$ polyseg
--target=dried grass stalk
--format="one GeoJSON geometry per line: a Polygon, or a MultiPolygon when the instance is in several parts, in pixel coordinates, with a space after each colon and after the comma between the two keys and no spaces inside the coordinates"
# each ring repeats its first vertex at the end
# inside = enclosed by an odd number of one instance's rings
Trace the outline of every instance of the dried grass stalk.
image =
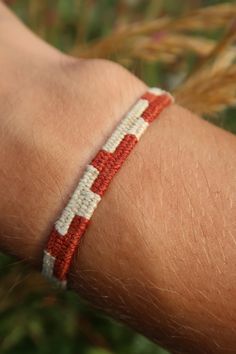
{"type": "Polygon", "coordinates": [[[188,14],[178,18],[163,17],[152,21],[128,25],[119,30],[117,30],[107,37],[82,47],[77,44],[73,50],[73,54],[83,57],[108,57],[115,55],[116,60],[121,63],[125,63],[131,67],[135,64],[137,58],[143,62],[158,61],[163,61],[167,64],[177,64],[178,68],[180,58],[184,61],[187,57],[187,53],[192,52],[198,58],[196,66],[193,71],[184,75],[187,65],[181,67],[180,71],[182,70],[180,77],[186,77],[184,82],[174,92],[178,103],[182,104],[192,110],[199,114],[204,114],[213,115],[231,105],[235,105],[236,101],[236,91],[235,87],[236,77],[236,66],[232,64],[236,56],[236,49],[232,44],[236,36],[235,28],[236,4],[230,3],[201,8],[188,14]],[[203,34],[220,28],[225,30],[225,34],[221,41],[217,42],[201,36],[196,36],[196,31],[200,30],[203,34]]]}
{"type": "Polygon", "coordinates": [[[197,10],[189,14],[179,18],[173,19],[169,17],[165,17],[152,21],[142,23],[130,24],[123,28],[112,33],[112,34],[105,38],[89,44],[85,46],[82,46],[76,42],[71,54],[83,57],[108,57],[115,53],[119,52],[122,48],[126,47],[127,41],[136,39],[135,37],[156,35],[157,32],[168,33],[173,33],[186,31],[189,32],[198,30],[207,31],[218,28],[223,27],[228,23],[234,21],[236,14],[236,4],[220,4],[222,5],[212,6],[197,10]]]}
{"type": "Polygon", "coordinates": [[[177,103],[178,103],[186,107],[200,115],[215,115],[230,106],[236,105],[236,66],[235,64],[227,68],[222,68],[216,71],[216,70],[208,68],[202,71],[201,74],[195,75],[194,79],[192,79],[187,83],[174,92],[177,103]]]}
{"type": "Polygon", "coordinates": [[[172,63],[176,61],[178,57],[182,57],[186,55],[186,52],[191,52],[195,53],[198,57],[207,57],[211,52],[215,46],[215,42],[201,37],[196,37],[183,34],[175,34],[171,33],[166,35],[160,35],[160,39],[157,38],[151,39],[147,37],[143,38],[140,38],[133,42],[133,46],[134,47],[130,48],[129,55],[134,58],[144,59],[145,61],[154,60],[164,61],[168,63],[172,63]],[[167,59],[169,55],[169,60],[167,59]]]}
{"type": "Polygon", "coordinates": [[[177,90],[175,94],[177,101],[200,115],[214,115],[228,107],[236,104],[236,64],[232,64],[235,57],[235,48],[230,47],[236,36],[234,25],[230,25],[223,38],[216,44],[205,58],[200,63],[194,71],[177,90]]]}

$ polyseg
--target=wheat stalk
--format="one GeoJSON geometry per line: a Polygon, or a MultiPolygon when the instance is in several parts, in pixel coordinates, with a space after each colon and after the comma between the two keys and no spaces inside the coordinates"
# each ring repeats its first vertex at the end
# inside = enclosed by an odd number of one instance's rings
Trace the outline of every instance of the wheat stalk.
{"type": "Polygon", "coordinates": [[[127,46],[127,42],[131,39],[133,40],[137,37],[146,35],[150,36],[158,32],[167,33],[176,33],[176,31],[186,31],[207,30],[207,31],[225,26],[225,24],[232,21],[236,15],[236,5],[232,4],[220,4],[222,5],[212,6],[197,10],[187,15],[175,19],[168,17],[163,17],[153,21],[130,24],[119,30],[114,30],[113,33],[103,39],[99,39],[98,41],[90,43],[82,47],[80,43],[76,42],[71,52],[74,55],[84,57],[108,57],[120,51],[127,46]]]}
{"type": "Polygon", "coordinates": [[[201,74],[196,75],[189,83],[182,86],[175,93],[176,102],[186,107],[200,115],[213,115],[221,111],[230,106],[236,105],[236,66],[235,64],[227,68],[222,68],[216,71],[209,68],[202,70],[201,74]]]}
{"type": "Polygon", "coordinates": [[[192,72],[187,73],[186,77],[179,87],[174,90],[177,102],[185,106],[199,114],[206,114],[213,115],[231,105],[235,105],[236,101],[235,83],[236,77],[236,67],[232,63],[236,56],[236,50],[232,43],[235,38],[235,28],[234,23],[236,15],[236,4],[221,4],[202,8],[178,18],[171,18],[166,16],[149,22],[129,24],[118,30],[116,30],[107,37],[83,46],[76,44],[72,52],[76,55],[83,57],[109,57],[115,54],[115,60],[127,65],[132,68],[137,59],[146,62],[151,62],[162,61],[168,64],[172,64],[179,63],[179,59],[186,61],[187,54],[191,52],[198,58],[197,65],[192,72]],[[227,27],[225,34],[220,42],[201,36],[196,36],[195,31],[198,30],[205,31],[213,30],[227,27]]]}
{"type": "Polygon", "coordinates": [[[236,88],[235,84],[236,80],[236,64],[232,64],[236,56],[235,48],[230,46],[236,36],[234,25],[230,25],[224,36],[212,49],[209,53],[185,81],[175,91],[175,96],[178,102],[199,114],[213,115],[220,111],[224,110],[228,107],[236,104],[236,88]]]}

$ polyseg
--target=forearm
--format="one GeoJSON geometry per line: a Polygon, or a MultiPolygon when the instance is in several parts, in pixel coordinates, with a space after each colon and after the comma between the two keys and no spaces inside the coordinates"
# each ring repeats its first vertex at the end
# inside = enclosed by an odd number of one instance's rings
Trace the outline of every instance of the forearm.
{"type": "Polygon", "coordinates": [[[149,129],[115,179],[109,191],[93,217],[93,221],[80,247],[78,256],[75,260],[71,278],[74,288],[102,308],[125,321],[155,340],[160,340],[174,350],[178,348],[184,352],[195,353],[234,353],[236,344],[235,326],[236,314],[235,230],[236,194],[236,146],[234,137],[203,121],[177,106],[173,106],[162,113],[160,120],[149,129]]]}
{"type": "MultiPolygon", "coordinates": [[[[94,214],[91,224],[82,241],[70,275],[70,285],[82,295],[115,317],[121,319],[153,339],[158,340],[171,348],[180,348],[185,352],[231,353],[235,347],[234,325],[236,316],[235,300],[235,212],[235,137],[204,122],[177,106],[173,106],[162,113],[159,121],[151,126],[114,180],[102,202],[94,214]]],[[[73,155],[70,151],[61,157],[62,165],[55,171],[55,159],[48,161],[50,147],[45,152],[45,160],[39,159],[36,165],[44,171],[41,179],[37,180],[37,168],[30,171],[30,176],[23,196],[17,200],[27,218],[16,230],[15,223],[8,226],[9,233],[18,239],[17,245],[9,239],[8,249],[22,258],[31,257],[31,262],[39,264],[42,260],[42,252],[52,224],[64,206],[83,169],[79,153],[78,160],[71,157],[76,155],[76,142],[73,155]],[[38,192],[36,199],[35,188],[38,192]]],[[[14,213],[14,220],[19,220],[20,214],[18,210],[14,213]]],[[[84,166],[91,156],[84,158],[84,166]]],[[[13,207],[12,199],[9,199],[9,206],[13,207]]],[[[2,241],[6,246],[6,240],[3,236],[2,241]]],[[[80,145],[77,151],[84,151],[80,145]]],[[[22,170],[22,179],[26,175],[22,170]]]]}

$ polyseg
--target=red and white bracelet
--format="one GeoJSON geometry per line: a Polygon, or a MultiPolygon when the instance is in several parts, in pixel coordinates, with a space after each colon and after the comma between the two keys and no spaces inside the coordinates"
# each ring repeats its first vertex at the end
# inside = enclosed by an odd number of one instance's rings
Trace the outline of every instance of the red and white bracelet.
{"type": "Polygon", "coordinates": [[[97,206],[108,187],[113,177],[118,171],[150,123],[158,117],[162,110],[173,102],[173,97],[168,93],[157,88],[150,88],[137,102],[116,128],[111,136],[92,161],[87,167],[67,205],[63,211],[60,217],[55,223],[50,235],[46,248],[44,251],[42,271],[43,275],[52,280],[62,287],[66,287],[68,274],[72,261],[73,256],[79,245],[81,238],[84,234],[88,226],[90,220],[97,206]]]}

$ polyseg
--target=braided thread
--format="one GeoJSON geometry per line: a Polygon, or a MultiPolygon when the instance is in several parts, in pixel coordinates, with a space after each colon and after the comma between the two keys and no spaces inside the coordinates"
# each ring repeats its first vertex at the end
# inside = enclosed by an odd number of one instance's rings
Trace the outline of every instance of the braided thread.
{"type": "Polygon", "coordinates": [[[152,122],[158,117],[162,110],[173,102],[172,96],[166,92],[156,88],[151,88],[141,97],[117,127],[113,133],[92,161],[87,167],[73,194],[58,220],[56,221],[52,230],[44,253],[42,271],[43,275],[52,280],[62,287],[66,287],[68,272],[70,268],[73,256],[79,246],[80,241],[88,226],[91,218],[97,206],[108,187],[113,177],[117,173],[128,156],[148,126],[152,122]]]}

